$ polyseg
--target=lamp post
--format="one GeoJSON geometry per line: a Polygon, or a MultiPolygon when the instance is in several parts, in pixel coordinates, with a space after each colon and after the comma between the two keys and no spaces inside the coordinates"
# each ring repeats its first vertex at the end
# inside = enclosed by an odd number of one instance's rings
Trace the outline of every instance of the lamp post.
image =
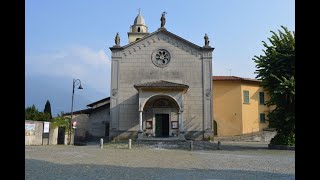
{"type": "Polygon", "coordinates": [[[69,127],[69,138],[68,145],[72,144],[71,143],[71,139],[72,125],[73,108],[74,92],[75,86],[78,86],[79,85],[78,89],[83,89],[83,87],[82,87],[80,79],[73,79],[73,83],[72,98],[71,111],[71,115],[69,127]]]}

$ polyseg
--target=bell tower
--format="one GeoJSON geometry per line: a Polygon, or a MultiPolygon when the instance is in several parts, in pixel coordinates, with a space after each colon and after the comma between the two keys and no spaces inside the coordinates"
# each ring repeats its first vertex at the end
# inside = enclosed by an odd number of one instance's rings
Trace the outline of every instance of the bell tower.
{"type": "Polygon", "coordinates": [[[131,43],[137,40],[138,40],[146,35],[148,35],[148,28],[145,24],[145,21],[141,13],[139,8],[139,13],[136,18],[135,17],[134,23],[130,28],[130,32],[128,32],[128,35],[129,43],[131,43]]]}

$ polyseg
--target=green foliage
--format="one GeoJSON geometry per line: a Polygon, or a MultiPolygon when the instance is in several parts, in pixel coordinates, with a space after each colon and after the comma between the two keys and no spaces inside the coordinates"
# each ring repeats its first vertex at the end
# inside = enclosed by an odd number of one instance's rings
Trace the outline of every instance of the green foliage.
{"type": "Polygon", "coordinates": [[[46,122],[50,121],[50,114],[45,113],[41,112],[39,112],[34,118],[33,120],[38,121],[48,121],[46,122]]]}
{"type": "Polygon", "coordinates": [[[278,145],[295,146],[295,135],[294,133],[286,134],[282,133],[278,133],[276,136],[271,139],[270,144],[278,145]]]}
{"type": "Polygon", "coordinates": [[[51,123],[51,127],[53,128],[60,127],[65,127],[66,132],[68,129],[69,131],[70,123],[70,119],[69,117],[65,117],[62,113],[56,117],[54,117],[51,123]]]}
{"type": "Polygon", "coordinates": [[[43,121],[50,121],[50,114],[46,113],[40,112],[38,110],[35,106],[35,105],[30,106],[32,107],[27,107],[25,110],[25,120],[43,121]]]}
{"type": "Polygon", "coordinates": [[[48,101],[47,99],[44,110],[43,111],[44,113],[48,113],[50,115],[50,119],[52,119],[51,106],[49,99],[48,101]]]}
{"type": "Polygon", "coordinates": [[[213,141],[214,139],[214,137],[212,136],[208,136],[207,140],[209,141],[213,141]]]}
{"type": "Polygon", "coordinates": [[[37,113],[38,114],[39,112],[35,106],[34,103],[31,107],[27,107],[25,110],[25,119],[28,120],[33,120],[37,113]]]}
{"type": "Polygon", "coordinates": [[[269,128],[276,128],[278,134],[281,134],[272,142],[279,143],[284,143],[288,141],[279,139],[292,137],[292,134],[295,134],[295,34],[290,32],[286,27],[281,26],[284,32],[279,30],[279,35],[272,31],[270,32],[274,35],[267,39],[270,41],[270,45],[269,45],[263,41],[263,46],[267,49],[263,51],[265,55],[255,56],[253,59],[256,64],[257,69],[256,72],[258,79],[262,80],[262,87],[269,93],[271,99],[265,103],[269,106],[275,105],[275,109],[269,114],[269,128]]]}

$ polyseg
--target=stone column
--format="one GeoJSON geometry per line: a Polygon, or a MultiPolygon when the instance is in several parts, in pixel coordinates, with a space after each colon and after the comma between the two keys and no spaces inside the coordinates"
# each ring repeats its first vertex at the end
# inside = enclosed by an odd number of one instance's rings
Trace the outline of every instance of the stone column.
{"type": "Polygon", "coordinates": [[[179,137],[180,140],[185,140],[185,139],[184,132],[185,134],[184,129],[184,125],[183,120],[184,122],[183,117],[183,111],[182,109],[179,113],[179,130],[180,128],[179,137]]]}
{"type": "Polygon", "coordinates": [[[142,111],[139,111],[139,132],[143,132],[142,127],[142,111]]]}
{"type": "Polygon", "coordinates": [[[139,139],[143,137],[142,121],[142,112],[144,112],[140,110],[139,113],[139,124],[138,139],[139,139]]]}
{"type": "Polygon", "coordinates": [[[181,116],[181,125],[180,132],[184,132],[184,123],[183,116],[183,112],[182,110],[180,114],[181,116]]]}
{"type": "Polygon", "coordinates": [[[203,98],[203,115],[202,128],[203,134],[202,138],[203,140],[208,138],[208,137],[213,135],[213,122],[212,113],[213,109],[212,102],[212,52],[215,49],[209,46],[204,46],[202,49],[202,78],[203,98]]]}
{"type": "Polygon", "coordinates": [[[179,110],[178,114],[179,126],[179,132],[181,132],[181,127],[182,129],[181,122],[181,112],[179,110]]]}

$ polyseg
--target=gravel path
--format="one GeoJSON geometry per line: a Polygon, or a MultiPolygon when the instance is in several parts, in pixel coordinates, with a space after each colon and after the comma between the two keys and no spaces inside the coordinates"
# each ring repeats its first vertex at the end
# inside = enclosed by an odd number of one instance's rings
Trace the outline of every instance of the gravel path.
{"type": "Polygon", "coordinates": [[[78,179],[163,179],[247,179],[295,179],[295,151],[277,150],[270,150],[265,148],[263,144],[241,144],[225,143],[221,150],[201,151],[193,151],[156,148],[135,148],[131,149],[119,148],[108,148],[100,149],[97,145],[83,146],[65,146],[61,145],[53,146],[25,146],[25,161],[26,179],[78,179]]]}

